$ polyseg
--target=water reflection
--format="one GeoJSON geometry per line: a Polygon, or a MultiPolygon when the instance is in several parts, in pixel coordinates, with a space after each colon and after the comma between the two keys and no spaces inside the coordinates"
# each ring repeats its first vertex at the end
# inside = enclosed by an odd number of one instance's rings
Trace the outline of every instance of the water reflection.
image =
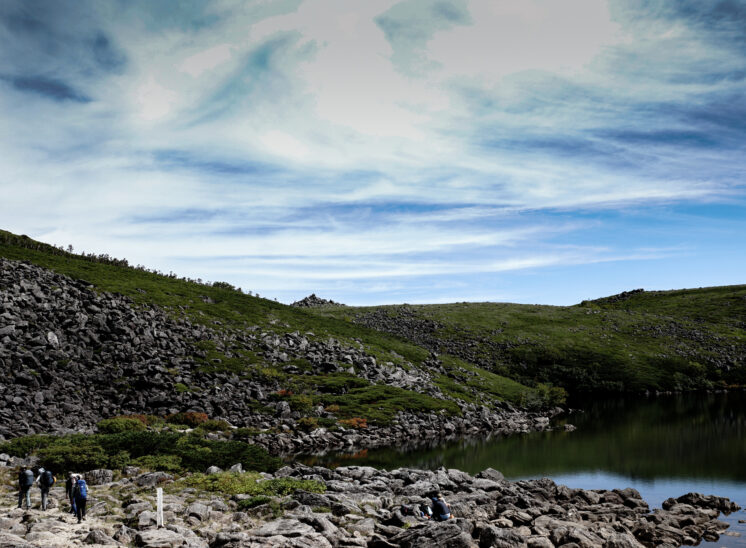
{"type": "Polygon", "coordinates": [[[463,440],[436,447],[405,451],[398,449],[371,450],[353,455],[337,454],[306,459],[306,461],[331,466],[346,464],[361,464],[390,469],[404,466],[429,469],[445,466],[475,473],[488,467],[499,469],[508,477],[553,476],[586,472],[602,471],[624,477],[650,480],[660,478],[689,478],[746,481],[746,395],[742,392],[712,394],[692,394],[639,398],[611,398],[583,402],[583,411],[563,418],[579,427],[574,433],[559,430],[481,440],[463,440]]]}
{"type": "MultiPolygon", "coordinates": [[[[410,450],[385,449],[307,458],[305,462],[332,466],[357,464],[389,469],[404,467],[434,469],[440,466],[460,469],[473,474],[488,467],[497,468],[509,479],[550,477],[558,483],[589,489],[607,489],[630,486],[636,488],[653,507],[660,506],[664,499],[694,491],[728,497],[744,507],[746,500],[746,392],[731,392],[714,394],[691,394],[641,398],[609,398],[582,402],[583,411],[563,418],[557,426],[569,421],[579,428],[573,432],[559,430],[481,440],[463,440],[435,447],[410,450]]],[[[714,546],[746,547],[746,524],[739,523],[746,515],[743,511],[720,518],[732,525],[728,533],[739,537],[723,536],[714,546]]]]}

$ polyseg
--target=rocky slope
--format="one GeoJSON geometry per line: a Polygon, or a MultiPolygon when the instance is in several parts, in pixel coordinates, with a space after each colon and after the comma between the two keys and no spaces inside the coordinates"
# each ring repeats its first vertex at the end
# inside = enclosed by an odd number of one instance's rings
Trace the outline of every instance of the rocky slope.
{"type": "Polygon", "coordinates": [[[547,428],[548,420],[541,415],[526,413],[499,402],[491,408],[456,400],[461,415],[401,411],[391,423],[362,429],[317,429],[310,433],[298,431],[297,422],[303,415],[334,420],[335,414],[321,406],[300,410],[293,407],[297,401],[277,397],[293,379],[327,379],[333,376],[367,386],[387,386],[427,395],[432,401],[453,402],[433,381],[433,369],[438,367],[437,355],[420,367],[409,363],[379,362],[361,346],[350,346],[333,339],[320,340],[311,333],[268,331],[252,325],[244,329],[205,325],[191,321],[178,311],[134,304],[128,297],[97,291],[87,284],[30,264],[0,259],[0,379],[0,435],[4,438],[32,433],[78,431],[90,431],[100,419],[128,413],[165,414],[196,410],[236,425],[274,431],[260,436],[256,441],[277,453],[388,445],[396,443],[496,431],[522,431],[547,428]]]}
{"type": "MultiPolygon", "coordinates": [[[[260,481],[293,478],[314,480],[324,488],[322,493],[297,490],[286,497],[274,497],[250,508],[241,506],[250,496],[212,493],[186,487],[165,473],[141,473],[131,468],[116,482],[110,470],[87,473],[90,488],[88,517],[80,526],[67,514],[62,487],[52,488],[50,510],[38,511],[38,491],[34,489],[34,510],[15,509],[14,491],[5,484],[0,489],[4,509],[0,522],[0,547],[108,545],[121,546],[212,548],[281,547],[365,547],[376,548],[442,546],[454,548],[571,546],[621,548],[692,545],[704,540],[715,541],[729,525],[717,519],[721,512],[734,512],[740,508],[726,499],[693,493],[665,501],[663,508],[651,511],[635,489],[591,490],[573,489],[547,479],[513,482],[505,481],[500,473],[490,468],[473,477],[456,469],[379,471],[369,467],[343,467],[335,470],[295,465],[264,476],[260,481]],[[435,522],[402,513],[402,506],[417,506],[437,491],[443,492],[455,518],[445,522],[435,522]],[[155,486],[164,487],[164,528],[156,528],[155,486]]],[[[7,482],[10,472],[0,472],[7,482]]]]}

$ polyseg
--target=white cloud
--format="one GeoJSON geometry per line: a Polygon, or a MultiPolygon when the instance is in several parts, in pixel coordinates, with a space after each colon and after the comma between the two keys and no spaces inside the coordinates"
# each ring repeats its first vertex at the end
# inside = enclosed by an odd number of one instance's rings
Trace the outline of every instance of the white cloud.
{"type": "Polygon", "coordinates": [[[194,54],[183,60],[179,67],[180,70],[188,74],[194,78],[201,76],[205,71],[211,71],[217,67],[223,65],[231,60],[233,47],[229,44],[220,44],[194,54]]]}

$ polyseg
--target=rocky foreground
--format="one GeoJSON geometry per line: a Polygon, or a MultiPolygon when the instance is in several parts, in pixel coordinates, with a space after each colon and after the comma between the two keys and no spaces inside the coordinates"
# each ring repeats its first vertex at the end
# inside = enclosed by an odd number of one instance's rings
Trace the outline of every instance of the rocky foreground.
{"type": "MultiPolygon", "coordinates": [[[[13,470],[5,468],[5,483],[0,490],[6,509],[0,518],[0,547],[107,545],[118,546],[213,548],[284,547],[288,548],[333,547],[548,547],[561,546],[568,548],[596,546],[614,548],[693,545],[703,540],[715,541],[728,525],[718,519],[720,512],[730,513],[740,508],[725,498],[691,493],[667,501],[652,513],[635,489],[591,490],[573,489],[547,479],[511,482],[491,468],[473,476],[458,470],[442,468],[434,471],[404,469],[381,471],[368,467],[340,467],[335,470],[296,464],[262,476],[266,479],[291,477],[317,480],[325,485],[325,493],[297,492],[240,512],[238,506],[248,495],[223,496],[187,488],[164,472],[139,474],[134,468],[116,482],[110,470],[88,473],[90,488],[88,518],[80,526],[65,510],[63,488],[55,487],[51,494],[51,510],[27,510],[15,509],[15,493],[8,484],[13,470]],[[401,504],[418,504],[435,491],[443,492],[455,518],[446,522],[433,522],[401,514],[401,504]],[[156,528],[155,497],[156,486],[164,487],[164,528],[156,528]]],[[[38,508],[38,489],[33,492],[38,508]]]]}

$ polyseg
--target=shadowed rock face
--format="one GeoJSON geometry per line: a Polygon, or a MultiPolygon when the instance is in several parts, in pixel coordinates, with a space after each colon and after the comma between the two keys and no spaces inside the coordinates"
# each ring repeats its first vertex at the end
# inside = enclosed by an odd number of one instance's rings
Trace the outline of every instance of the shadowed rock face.
{"type": "MultiPolygon", "coordinates": [[[[256,442],[277,453],[378,446],[498,431],[509,432],[547,428],[544,418],[505,407],[494,409],[462,404],[463,417],[448,417],[405,414],[391,427],[354,430],[299,432],[296,421],[302,416],[283,402],[269,397],[284,387],[275,379],[223,369],[219,359],[209,357],[200,347],[205,340],[227,359],[238,357],[241,351],[250,350],[261,362],[257,365],[277,367],[290,374],[304,374],[290,361],[301,358],[310,365],[310,374],[319,375],[342,372],[360,377],[371,383],[390,385],[449,400],[433,382],[431,369],[438,366],[431,358],[421,367],[410,364],[405,368],[390,362],[379,363],[361,347],[352,347],[332,339],[319,340],[311,334],[264,332],[254,325],[239,329],[213,328],[190,321],[181,311],[136,305],[126,297],[96,290],[87,284],[32,265],[0,258],[0,378],[0,439],[34,433],[59,433],[91,430],[100,419],[128,413],[164,414],[196,410],[237,425],[264,429],[285,426],[286,434],[259,436],[256,442]]],[[[312,412],[325,417],[322,408],[312,412]]]]}
{"type": "MultiPolygon", "coordinates": [[[[693,492],[665,502],[664,508],[651,511],[635,489],[591,490],[573,489],[546,479],[512,482],[504,480],[499,472],[489,469],[474,477],[456,469],[379,471],[369,467],[341,467],[334,470],[295,464],[264,477],[316,479],[327,487],[324,493],[297,491],[290,496],[276,497],[269,503],[239,511],[238,504],[249,495],[226,495],[181,489],[169,478],[164,478],[164,529],[155,528],[154,490],[142,476],[128,476],[119,481],[102,484],[90,489],[88,519],[78,526],[72,516],[64,517],[67,506],[62,486],[52,488],[49,511],[39,511],[37,498],[33,510],[12,509],[0,518],[0,546],[77,546],[85,544],[190,547],[194,548],[301,547],[502,547],[515,548],[569,546],[619,548],[694,545],[703,540],[715,541],[728,525],[718,520],[719,515],[740,509],[727,499],[693,492]],[[450,505],[453,518],[444,522],[434,522],[401,510],[418,506],[439,490],[450,505]]],[[[0,484],[0,496],[11,497],[11,487],[0,484]]],[[[0,466],[0,474],[10,472],[0,466]]]]}

